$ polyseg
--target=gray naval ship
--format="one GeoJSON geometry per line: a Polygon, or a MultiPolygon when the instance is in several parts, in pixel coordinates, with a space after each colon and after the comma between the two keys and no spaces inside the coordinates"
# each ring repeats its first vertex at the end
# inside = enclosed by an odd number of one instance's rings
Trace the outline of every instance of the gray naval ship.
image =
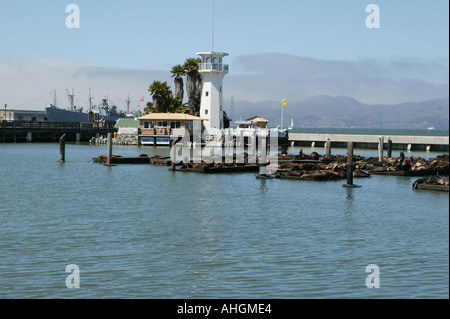
{"type": "MultiPolygon", "coordinates": [[[[105,121],[116,121],[121,118],[133,117],[133,116],[118,110],[117,106],[109,104],[107,98],[103,99],[100,105],[92,106],[92,98],[89,93],[89,110],[86,112],[83,107],[78,107],[74,105],[74,93],[71,94],[67,91],[71,108],[67,109],[60,108],[56,106],[56,97],[54,104],[50,104],[46,109],[46,116],[48,121],[71,122],[88,122],[90,119],[89,113],[94,116],[95,119],[105,121]]],[[[130,102],[128,99],[128,109],[130,102]]]]}

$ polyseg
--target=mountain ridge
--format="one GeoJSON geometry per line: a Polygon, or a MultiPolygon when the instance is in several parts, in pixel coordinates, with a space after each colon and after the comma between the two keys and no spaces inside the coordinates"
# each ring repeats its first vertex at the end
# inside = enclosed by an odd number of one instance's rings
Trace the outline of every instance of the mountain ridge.
{"type": "MultiPolygon", "coordinates": [[[[449,129],[449,97],[438,98],[419,102],[407,102],[396,104],[365,104],[350,96],[340,95],[341,96],[317,95],[302,101],[289,101],[284,108],[284,127],[286,127],[292,118],[296,127],[335,128],[381,128],[404,129],[427,129],[431,127],[438,129],[449,129]]],[[[270,120],[269,125],[273,127],[281,124],[281,102],[267,100],[258,102],[253,102],[241,100],[235,100],[234,110],[233,114],[226,112],[233,117],[233,121],[250,118],[257,115],[270,120]]]]}

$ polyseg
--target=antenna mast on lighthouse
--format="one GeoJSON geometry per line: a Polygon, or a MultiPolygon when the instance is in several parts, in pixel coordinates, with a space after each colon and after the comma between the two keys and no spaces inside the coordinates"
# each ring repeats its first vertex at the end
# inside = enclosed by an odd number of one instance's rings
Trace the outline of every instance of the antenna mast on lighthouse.
{"type": "Polygon", "coordinates": [[[215,0],[213,0],[212,11],[212,48],[211,52],[214,52],[214,46],[215,30],[215,0]]]}

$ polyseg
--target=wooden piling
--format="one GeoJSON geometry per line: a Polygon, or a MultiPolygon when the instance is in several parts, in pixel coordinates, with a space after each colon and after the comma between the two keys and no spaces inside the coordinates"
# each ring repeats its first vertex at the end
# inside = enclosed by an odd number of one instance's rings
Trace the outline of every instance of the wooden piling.
{"type": "Polygon", "coordinates": [[[66,136],[64,133],[60,138],[60,162],[65,162],[65,150],[66,136]]]}
{"type": "Polygon", "coordinates": [[[111,165],[112,153],[112,133],[108,133],[107,136],[107,165],[111,165]]]}
{"type": "Polygon", "coordinates": [[[174,141],[172,141],[171,150],[170,148],[171,160],[171,169],[172,171],[176,171],[176,163],[175,165],[176,157],[176,151],[177,153],[176,146],[177,148],[176,144],[178,144],[174,141]]]}
{"type": "Polygon", "coordinates": [[[347,167],[347,185],[352,186],[353,184],[353,142],[348,142],[347,167]]]}
{"type": "Polygon", "coordinates": [[[326,157],[327,159],[331,158],[331,142],[329,138],[328,137],[325,144],[326,152],[326,157]]]}
{"type": "Polygon", "coordinates": [[[259,163],[261,165],[260,168],[260,174],[264,176],[267,175],[267,166],[266,168],[267,162],[267,140],[268,136],[264,135],[261,135],[260,137],[260,141],[261,155],[259,163]]]}
{"type": "Polygon", "coordinates": [[[384,143],[384,137],[380,136],[379,139],[379,157],[378,157],[380,162],[383,162],[384,143]]]}
{"type": "Polygon", "coordinates": [[[357,188],[361,187],[353,184],[353,153],[354,147],[353,142],[348,142],[347,161],[347,184],[343,185],[346,187],[357,188]]]}
{"type": "Polygon", "coordinates": [[[392,144],[393,144],[391,139],[389,137],[388,141],[388,145],[387,156],[388,158],[392,158],[392,144]]]}

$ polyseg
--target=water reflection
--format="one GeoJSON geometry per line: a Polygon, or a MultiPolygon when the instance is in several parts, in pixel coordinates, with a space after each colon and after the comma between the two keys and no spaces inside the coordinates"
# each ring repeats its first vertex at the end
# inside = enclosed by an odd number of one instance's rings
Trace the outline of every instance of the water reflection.
{"type": "Polygon", "coordinates": [[[348,214],[353,214],[354,210],[354,193],[355,189],[352,187],[345,187],[346,191],[346,206],[345,213],[348,214]]]}

